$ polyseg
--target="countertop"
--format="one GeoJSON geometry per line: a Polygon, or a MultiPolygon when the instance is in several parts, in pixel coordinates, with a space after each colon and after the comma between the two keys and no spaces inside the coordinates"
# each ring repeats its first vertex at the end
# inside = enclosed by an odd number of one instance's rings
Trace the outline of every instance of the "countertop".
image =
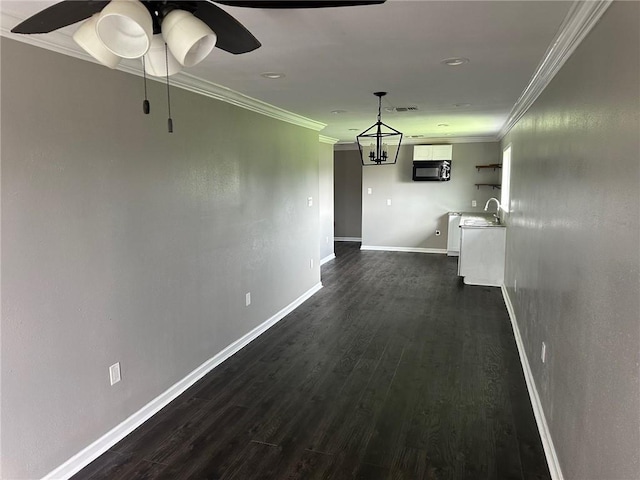
{"type": "Polygon", "coordinates": [[[506,226],[502,224],[498,216],[493,213],[487,212],[461,212],[460,228],[505,228],[506,226]]]}

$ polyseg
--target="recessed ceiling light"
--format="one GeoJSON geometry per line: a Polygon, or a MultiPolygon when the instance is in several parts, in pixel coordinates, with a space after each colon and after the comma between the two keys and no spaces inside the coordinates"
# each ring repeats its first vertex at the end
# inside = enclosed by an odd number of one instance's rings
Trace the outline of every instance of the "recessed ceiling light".
{"type": "Polygon", "coordinates": [[[460,57],[450,57],[452,58],[443,59],[440,63],[450,66],[459,66],[469,62],[470,61],[468,58],[460,57]]]}
{"type": "Polygon", "coordinates": [[[447,127],[450,125],[445,123],[441,123],[436,126],[441,127],[447,127]]]}
{"type": "Polygon", "coordinates": [[[361,129],[353,128],[351,128],[347,130],[351,131],[358,131],[361,129]]]}
{"type": "Polygon", "coordinates": [[[452,105],[456,108],[464,108],[469,107],[472,105],[469,103],[457,103],[452,105]]]}
{"type": "Polygon", "coordinates": [[[265,72],[260,75],[264,78],[271,79],[280,79],[286,76],[284,75],[286,74],[275,72],[265,72]]]}
{"type": "Polygon", "coordinates": [[[336,109],[338,110],[334,110],[330,112],[335,115],[342,114],[346,113],[346,110],[336,109]]]}

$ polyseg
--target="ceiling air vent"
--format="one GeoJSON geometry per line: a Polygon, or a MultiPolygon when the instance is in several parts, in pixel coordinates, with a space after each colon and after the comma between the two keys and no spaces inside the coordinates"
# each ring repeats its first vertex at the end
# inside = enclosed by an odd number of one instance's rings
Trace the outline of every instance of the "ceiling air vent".
{"type": "Polygon", "coordinates": [[[397,112],[418,111],[418,107],[416,106],[408,106],[406,107],[396,107],[395,110],[397,112]]]}

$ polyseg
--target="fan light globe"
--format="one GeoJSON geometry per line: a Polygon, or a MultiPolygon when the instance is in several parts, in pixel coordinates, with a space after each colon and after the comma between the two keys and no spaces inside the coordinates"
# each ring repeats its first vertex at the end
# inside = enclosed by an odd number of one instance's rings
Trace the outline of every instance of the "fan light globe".
{"type": "Polygon", "coordinates": [[[185,11],[176,9],[170,12],[164,19],[161,26],[163,36],[167,44],[170,51],[181,64],[186,67],[190,67],[195,65],[202,61],[211,51],[215,46],[217,38],[216,34],[203,22],[190,13],[185,11]]]}
{"type": "Polygon", "coordinates": [[[153,32],[153,20],[147,8],[137,0],[112,0],[102,11],[96,23],[96,33],[100,40],[108,50],[121,57],[129,59],[142,57],[149,49],[153,32]]]}
{"type": "Polygon", "coordinates": [[[148,52],[144,56],[146,72],[150,75],[159,77],[163,77],[167,76],[167,69],[169,76],[176,74],[182,70],[182,66],[169,51],[165,53],[165,41],[161,34],[157,34],[153,36],[150,48],[148,52]]]}
{"type": "Polygon", "coordinates": [[[116,68],[122,58],[107,49],[97,36],[96,31],[96,22],[101,13],[96,13],[81,25],[76,31],[73,36],[74,41],[88,53],[102,64],[112,69],[116,68]]]}

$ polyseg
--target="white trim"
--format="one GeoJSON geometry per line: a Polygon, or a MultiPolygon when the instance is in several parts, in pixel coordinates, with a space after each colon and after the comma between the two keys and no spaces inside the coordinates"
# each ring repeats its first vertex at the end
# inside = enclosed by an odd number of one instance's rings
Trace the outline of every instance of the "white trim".
{"type": "MultiPolygon", "coordinates": [[[[410,138],[404,137],[402,141],[402,146],[422,144],[425,144],[425,142],[441,144],[475,143],[493,143],[499,141],[498,137],[490,135],[492,136],[476,136],[454,137],[430,137],[410,138]]],[[[334,145],[334,149],[338,151],[345,151],[358,150],[358,144],[352,141],[340,141],[334,145]]]]}
{"type": "Polygon", "coordinates": [[[498,134],[498,139],[501,140],[515,125],[522,117],[542,92],[548,85],[560,69],[597,22],[610,5],[613,0],[594,0],[592,1],[575,1],[568,12],[555,37],[533,75],[527,86],[514,105],[506,122],[498,134]]]}
{"type": "Polygon", "coordinates": [[[323,265],[328,262],[336,258],[335,253],[331,253],[331,254],[325,257],[320,261],[320,265],[323,265]]]}
{"type": "Polygon", "coordinates": [[[499,141],[495,135],[488,135],[486,136],[463,136],[455,137],[451,136],[441,137],[436,136],[430,137],[408,138],[404,136],[402,143],[403,146],[410,145],[435,144],[446,144],[469,143],[493,143],[499,141]]]}
{"type": "Polygon", "coordinates": [[[63,33],[60,29],[46,34],[15,34],[11,32],[12,28],[24,20],[24,19],[4,10],[0,16],[0,36],[8,38],[69,56],[99,64],[95,59],[80,49],[74,48],[75,42],[73,42],[71,35],[63,33]]]}
{"type": "Polygon", "coordinates": [[[362,241],[361,237],[334,237],[334,241],[351,242],[360,242],[362,241]]]}
{"type": "Polygon", "coordinates": [[[334,145],[339,141],[339,139],[323,135],[319,135],[319,139],[320,143],[324,143],[334,145]]]}
{"type": "MultiPolygon", "coordinates": [[[[171,77],[171,85],[205,96],[229,103],[239,107],[299,126],[313,130],[320,131],[328,125],[288,111],[253,98],[223,86],[196,77],[187,73],[182,72],[171,77]]],[[[142,76],[142,72],[137,70],[131,73],[142,76]]]]}
{"type": "Polygon", "coordinates": [[[360,250],[381,251],[404,252],[417,253],[440,254],[447,254],[447,249],[428,248],[408,247],[379,246],[361,245],[360,250]]]}
{"type": "Polygon", "coordinates": [[[505,285],[503,284],[501,288],[503,296],[511,322],[513,331],[529,394],[534,414],[540,435],[552,480],[564,480],[559,462],[539,396],[520,332],[517,323],[515,311],[505,285]]]}
{"type": "Polygon", "coordinates": [[[85,467],[171,402],[214,368],[240,350],[274,325],[322,288],[320,281],[297,299],[264,322],[234,342],[212,357],[122,422],[101,437],[45,476],[42,480],[68,479],[85,467]]]}
{"type": "MultiPolygon", "coordinates": [[[[309,129],[319,131],[326,127],[326,124],[288,111],[235,91],[231,89],[205,80],[185,72],[181,72],[171,77],[170,82],[172,86],[221,101],[276,119],[309,129]]],[[[23,35],[10,33],[11,28],[23,20],[10,13],[3,12],[0,16],[0,35],[18,41],[100,65],[95,59],[77,47],[70,34],[63,29],[45,34],[23,35]]],[[[139,76],[143,75],[140,62],[136,60],[124,60],[118,65],[117,70],[139,76]]],[[[148,80],[153,81],[164,82],[165,79],[147,76],[148,80]]]]}

